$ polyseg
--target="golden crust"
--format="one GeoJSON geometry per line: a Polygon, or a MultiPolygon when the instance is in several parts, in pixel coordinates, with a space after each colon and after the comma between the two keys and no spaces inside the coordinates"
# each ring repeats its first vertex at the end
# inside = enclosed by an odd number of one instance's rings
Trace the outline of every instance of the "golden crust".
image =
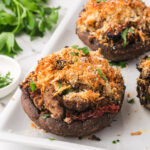
{"type": "Polygon", "coordinates": [[[142,60],[139,66],[137,67],[142,68],[146,68],[144,67],[149,68],[150,68],[150,58],[149,60],[150,56],[147,57],[149,58],[143,59],[142,60]]]}
{"type": "Polygon", "coordinates": [[[85,8],[81,13],[79,18],[77,22],[77,28],[82,32],[90,32],[90,35],[97,38],[102,43],[107,43],[108,41],[106,33],[111,29],[116,31],[119,32],[128,26],[130,26],[134,32],[134,34],[140,37],[143,42],[150,36],[147,32],[148,29],[150,32],[150,8],[148,8],[145,4],[145,3],[140,0],[107,0],[104,2],[96,2],[96,0],[89,0],[86,5],[85,8]]]}
{"type": "Polygon", "coordinates": [[[123,81],[120,71],[121,70],[115,69],[108,64],[107,60],[103,59],[101,56],[99,51],[95,52],[91,52],[90,51],[88,55],[86,55],[80,50],[69,47],[65,48],[60,51],[56,53],[54,53],[40,60],[35,70],[28,78],[30,77],[32,81],[34,81],[37,87],[40,88],[42,93],[43,93],[46,87],[50,84],[54,85],[55,91],[55,96],[62,93],[65,90],[73,88],[78,84],[86,85],[89,88],[84,91],[79,92],[81,93],[77,93],[71,92],[73,97],[73,94],[77,94],[75,96],[79,96],[86,100],[96,101],[104,98],[104,95],[100,95],[98,91],[99,91],[100,86],[102,86],[106,89],[104,94],[107,96],[107,94],[111,94],[114,99],[118,100],[122,99],[120,97],[120,93],[124,90],[123,81]],[[60,69],[59,70],[57,66],[58,61],[64,62],[64,66],[60,69]],[[96,70],[100,68],[102,75],[100,76],[98,71],[96,70]],[[59,84],[59,83],[61,83],[61,88],[59,84]],[[106,79],[102,78],[105,77],[106,79]]]}
{"type": "MultiPolygon", "coordinates": [[[[148,73],[149,75],[150,69],[150,54],[149,56],[141,60],[141,61],[138,67],[141,71],[141,75],[144,79],[147,75],[148,73]]],[[[137,80],[142,80],[138,78],[137,80]]]]}

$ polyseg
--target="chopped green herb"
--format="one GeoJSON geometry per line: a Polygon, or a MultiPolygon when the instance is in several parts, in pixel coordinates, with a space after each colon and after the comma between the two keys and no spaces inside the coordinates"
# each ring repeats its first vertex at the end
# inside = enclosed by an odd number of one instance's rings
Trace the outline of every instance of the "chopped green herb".
{"type": "Polygon", "coordinates": [[[61,87],[62,86],[60,81],[58,81],[59,90],[61,87]]]}
{"type": "Polygon", "coordinates": [[[111,142],[114,144],[118,143],[114,140],[114,141],[111,142]]]}
{"type": "Polygon", "coordinates": [[[57,139],[51,138],[48,139],[51,141],[53,141],[57,139]]]}
{"type": "Polygon", "coordinates": [[[75,55],[78,56],[79,54],[79,52],[70,52],[71,55],[75,55]]]}
{"type": "Polygon", "coordinates": [[[0,73],[0,88],[3,88],[7,86],[11,83],[12,83],[13,79],[11,78],[10,77],[10,72],[9,72],[4,76],[3,77],[0,73]]]}
{"type": "Polygon", "coordinates": [[[117,140],[113,140],[112,143],[115,144],[119,143],[120,141],[118,138],[117,140]]]}
{"type": "Polygon", "coordinates": [[[74,63],[78,61],[78,58],[75,58],[74,63]]]}
{"type": "Polygon", "coordinates": [[[149,60],[150,60],[150,56],[146,59],[149,60]]]}
{"type": "Polygon", "coordinates": [[[72,90],[73,89],[68,89],[65,91],[65,95],[69,94],[72,90]]]}
{"type": "Polygon", "coordinates": [[[74,55],[74,52],[70,52],[71,55],[74,55]]]}
{"type": "Polygon", "coordinates": [[[54,8],[48,7],[46,3],[49,1],[47,0],[1,0],[0,3],[0,54],[9,55],[7,56],[13,57],[19,53],[22,50],[17,43],[15,36],[21,33],[25,33],[29,35],[30,35],[31,40],[38,36],[42,37],[46,31],[46,29],[51,30],[52,30],[53,27],[57,22],[59,15],[58,16],[58,11],[61,7],[54,8]]]}
{"type": "Polygon", "coordinates": [[[134,34],[135,33],[133,29],[131,28],[129,28],[128,32],[130,32],[134,34]]]}
{"type": "Polygon", "coordinates": [[[126,47],[127,43],[127,39],[128,29],[127,27],[123,32],[121,36],[124,42],[124,45],[122,46],[126,47]]]}
{"type": "Polygon", "coordinates": [[[122,61],[118,62],[110,61],[109,64],[110,66],[114,66],[123,68],[127,67],[127,62],[126,61],[122,61]]]}
{"type": "Polygon", "coordinates": [[[89,51],[87,47],[79,48],[79,46],[78,45],[74,45],[71,47],[78,50],[82,50],[82,52],[86,55],[90,54],[89,53],[89,51]]]}
{"type": "Polygon", "coordinates": [[[97,3],[102,2],[106,2],[106,0],[96,0],[96,2],[99,2],[97,3]]]}
{"type": "Polygon", "coordinates": [[[80,137],[78,137],[79,140],[83,140],[82,139],[81,135],[80,137]]]}
{"type": "Polygon", "coordinates": [[[133,99],[131,99],[127,101],[129,104],[134,104],[135,102],[135,100],[133,99]]]}
{"type": "Polygon", "coordinates": [[[75,52],[75,55],[78,56],[79,54],[79,52],[75,52]]]}
{"type": "Polygon", "coordinates": [[[101,78],[103,78],[105,81],[108,80],[106,76],[104,76],[100,69],[96,69],[96,72],[97,70],[101,78]]]}
{"type": "Polygon", "coordinates": [[[42,119],[45,119],[50,117],[50,114],[46,114],[42,116],[42,119]]]}
{"type": "Polygon", "coordinates": [[[133,29],[129,28],[126,28],[121,35],[122,38],[124,42],[124,45],[122,46],[126,47],[127,43],[127,38],[128,32],[130,32],[134,34],[134,33],[133,29]]]}
{"type": "Polygon", "coordinates": [[[36,88],[36,84],[32,81],[30,84],[30,89],[31,87],[32,92],[34,92],[36,88]]]}
{"type": "Polygon", "coordinates": [[[73,47],[71,48],[77,49],[80,47],[78,45],[74,45],[70,47],[73,47]]]}
{"type": "Polygon", "coordinates": [[[79,49],[83,51],[82,52],[86,55],[90,54],[89,53],[89,51],[87,47],[84,47],[79,49]]]}

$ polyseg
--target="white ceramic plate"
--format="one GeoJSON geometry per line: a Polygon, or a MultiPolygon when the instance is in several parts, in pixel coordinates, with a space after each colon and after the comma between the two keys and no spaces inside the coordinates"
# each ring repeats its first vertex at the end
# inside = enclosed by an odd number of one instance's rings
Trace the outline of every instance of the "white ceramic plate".
{"type": "MultiPolygon", "coordinates": [[[[135,98],[135,104],[131,104],[127,103],[127,97],[125,96],[123,107],[120,114],[116,117],[116,121],[113,122],[111,126],[110,126],[95,134],[102,139],[100,142],[92,141],[85,139],[80,140],[76,138],[72,138],[60,137],[49,133],[45,133],[41,130],[35,129],[29,125],[31,121],[24,112],[22,108],[20,103],[20,99],[21,93],[19,89],[16,93],[13,98],[14,100],[10,102],[0,117],[0,140],[15,142],[32,145],[45,148],[61,150],[100,150],[104,149],[119,150],[150,150],[150,141],[149,143],[150,136],[150,112],[145,109],[140,105],[139,100],[136,96],[136,78],[140,75],[136,69],[136,64],[139,60],[133,60],[128,62],[128,67],[121,70],[122,73],[125,80],[126,87],[126,94],[129,93],[131,94],[131,98],[135,98]],[[137,136],[130,136],[130,132],[142,131],[142,134],[137,136]],[[117,144],[112,144],[112,141],[118,139],[121,141],[117,144]],[[51,142],[48,138],[55,138],[56,140],[51,142]],[[120,134],[120,136],[116,135],[120,134]]],[[[59,26],[46,46],[44,51],[41,57],[60,49],[67,45],[72,45],[77,44],[81,46],[84,46],[75,33],[75,23],[79,13],[83,5],[86,0],[82,0],[78,1],[77,0],[73,2],[74,7],[72,7],[70,12],[66,15],[64,19],[59,26]]],[[[149,4],[150,0],[146,0],[149,4]]]]}

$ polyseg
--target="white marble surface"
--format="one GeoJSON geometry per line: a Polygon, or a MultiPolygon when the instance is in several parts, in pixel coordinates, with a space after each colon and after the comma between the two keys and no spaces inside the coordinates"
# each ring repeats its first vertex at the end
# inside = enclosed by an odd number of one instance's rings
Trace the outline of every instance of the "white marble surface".
{"type": "MultiPolygon", "coordinates": [[[[17,37],[17,40],[19,44],[23,49],[23,52],[22,52],[17,56],[15,58],[19,63],[21,67],[22,71],[21,81],[23,80],[25,76],[28,72],[30,68],[31,68],[33,63],[37,62],[38,58],[40,58],[40,55],[43,50],[44,52],[44,47],[52,35],[54,33],[55,29],[59,24],[61,22],[67,11],[68,7],[71,7],[73,4],[71,0],[63,0],[63,3],[62,0],[51,0],[50,3],[51,6],[61,6],[60,14],[58,23],[56,27],[51,32],[47,31],[44,37],[42,38],[38,38],[31,42],[28,36],[27,35],[23,35],[19,37],[17,37]]],[[[9,143],[1,141],[0,142],[0,150],[21,150],[34,150],[34,148],[29,146],[21,145],[13,143],[9,143]]],[[[7,104],[10,100],[12,96],[15,92],[16,90],[11,93],[11,94],[4,98],[0,99],[0,113],[2,112],[7,104]]],[[[39,150],[37,147],[36,150],[39,150]]]]}

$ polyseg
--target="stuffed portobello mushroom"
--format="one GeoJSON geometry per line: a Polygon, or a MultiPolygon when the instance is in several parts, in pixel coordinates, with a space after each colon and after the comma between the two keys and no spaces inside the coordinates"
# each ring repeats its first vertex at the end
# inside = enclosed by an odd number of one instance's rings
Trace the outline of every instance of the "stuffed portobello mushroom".
{"type": "Polygon", "coordinates": [[[97,131],[107,126],[112,122],[113,118],[117,115],[121,108],[124,96],[125,88],[123,79],[119,69],[115,69],[108,64],[107,60],[103,59],[100,55],[100,51],[90,52],[87,47],[81,48],[77,46],[63,48],[62,50],[47,56],[39,61],[35,71],[31,72],[25,80],[20,86],[22,92],[22,96],[21,100],[24,110],[31,119],[34,122],[41,128],[47,131],[58,135],[65,136],[85,136],[97,131]]]}
{"type": "Polygon", "coordinates": [[[130,59],[135,58],[150,50],[150,8],[147,7],[143,1],[139,0],[89,0],[84,8],[80,14],[80,16],[77,21],[76,26],[76,31],[80,39],[88,46],[93,50],[98,50],[96,49],[101,48],[101,52],[104,56],[106,58],[113,61],[117,61],[130,59]]]}
{"type": "Polygon", "coordinates": [[[138,96],[140,100],[141,105],[145,106],[146,108],[150,110],[150,55],[145,57],[144,57],[138,65],[137,68],[140,72],[140,76],[137,80],[137,88],[138,96]]]}

